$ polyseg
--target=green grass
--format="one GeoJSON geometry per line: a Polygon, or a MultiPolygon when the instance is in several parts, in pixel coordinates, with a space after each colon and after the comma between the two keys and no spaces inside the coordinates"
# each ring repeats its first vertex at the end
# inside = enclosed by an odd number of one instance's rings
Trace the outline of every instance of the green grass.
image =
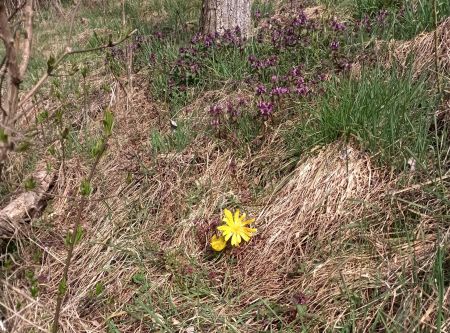
{"type": "MultiPolygon", "coordinates": [[[[407,75],[402,77],[393,70],[387,71],[380,69],[366,70],[359,80],[344,78],[334,79],[326,85],[325,92],[308,112],[311,116],[307,122],[299,124],[296,131],[296,136],[290,139],[296,150],[300,153],[315,145],[329,143],[341,138],[345,140],[356,140],[361,146],[369,151],[380,163],[394,166],[399,169],[404,169],[407,160],[411,157],[422,163],[428,158],[428,150],[432,140],[429,130],[432,119],[432,113],[436,105],[437,97],[430,98],[429,89],[426,82],[407,75]]],[[[302,109],[297,112],[306,112],[302,109]]]]}
{"type": "MultiPolygon", "coordinates": [[[[366,17],[371,18],[374,24],[369,34],[369,36],[387,39],[410,39],[420,33],[432,31],[434,28],[433,0],[349,0],[340,2],[329,2],[325,1],[326,4],[332,7],[338,12],[350,12],[354,19],[362,19],[366,17]],[[387,16],[385,23],[385,27],[381,28],[376,24],[376,16],[382,11],[387,11],[387,16]]],[[[446,0],[436,0],[438,24],[450,15],[450,2],[446,0]]]]}
{"type": "Polygon", "coordinates": [[[150,144],[153,154],[167,153],[172,151],[179,152],[183,151],[185,147],[187,147],[193,138],[193,134],[189,124],[184,122],[178,122],[176,128],[172,129],[170,133],[166,134],[162,134],[158,131],[154,129],[150,132],[150,144]]]}
{"type": "MultiPolygon", "coordinates": [[[[127,27],[122,27],[120,2],[105,7],[82,8],[79,15],[87,19],[87,27],[75,26],[75,36],[85,30],[90,32],[78,46],[98,46],[106,41],[107,34],[93,34],[92,29],[109,29],[116,36],[129,28],[137,27],[140,34],[150,37],[133,59],[148,79],[148,86],[138,87],[148,90],[149,96],[178,123],[177,128],[166,131],[150,128],[139,152],[144,158],[140,160],[137,171],[127,171],[127,182],[139,189],[138,198],[127,196],[127,185],[120,192],[120,199],[129,203],[119,212],[111,207],[107,220],[114,226],[120,223],[120,230],[112,233],[104,252],[115,250],[111,263],[126,264],[137,272],[128,280],[121,281],[129,297],[123,305],[111,298],[98,308],[106,318],[110,311],[124,311],[125,315],[107,319],[105,325],[110,333],[125,332],[121,328],[142,325],[142,330],[172,332],[191,327],[200,332],[306,332],[331,324],[321,312],[306,305],[293,309],[287,306],[290,291],[269,299],[262,295],[252,304],[242,304],[250,292],[241,289],[234,276],[240,270],[239,257],[211,254],[208,250],[194,251],[172,243],[179,229],[199,207],[206,208],[218,184],[198,181],[204,176],[205,167],[224,152],[231,152],[244,168],[243,176],[223,185],[222,195],[212,199],[213,212],[201,212],[207,217],[218,216],[221,206],[260,205],[263,200],[295,166],[277,139],[270,143],[275,130],[286,131],[285,143],[297,157],[302,157],[317,145],[324,145],[342,139],[354,142],[373,157],[381,168],[393,168],[396,175],[406,170],[408,158],[416,158],[419,171],[433,179],[436,174],[437,157],[434,133],[429,131],[437,103],[437,95],[427,80],[400,74],[397,68],[390,70],[367,65],[358,81],[330,70],[334,60],[328,48],[334,32],[313,33],[311,45],[280,51],[269,45],[250,41],[240,50],[230,47],[214,48],[203,58],[201,75],[183,92],[169,92],[168,85],[180,47],[186,46],[196,29],[201,1],[163,0],[135,0],[126,2],[127,27]],[[257,82],[269,84],[272,75],[286,75],[290,68],[304,63],[306,77],[329,70],[331,79],[323,86],[324,91],[305,99],[287,99],[277,110],[276,117],[265,125],[257,116],[254,104],[250,103],[236,121],[227,122],[220,133],[211,128],[194,123],[205,105],[192,113],[192,118],[177,119],[179,111],[193,102],[204,93],[215,90],[231,95],[235,90],[252,91],[257,82]],[[196,151],[195,140],[200,135],[215,141],[215,151],[183,165],[158,165],[160,154],[189,151],[201,155],[204,147],[196,151]],[[256,74],[249,65],[247,56],[266,57],[279,52],[279,65],[275,68],[256,74]],[[239,188],[244,185],[254,192],[254,201],[243,203],[239,188]],[[170,194],[148,199],[158,182],[170,194]],[[262,144],[269,153],[261,158],[258,154],[262,144]],[[209,275],[218,272],[223,275],[217,281],[209,275]],[[165,36],[161,41],[153,35],[161,31],[165,36]],[[176,185],[167,175],[176,173],[176,185]],[[155,54],[154,62],[149,61],[149,54],[155,54]]],[[[448,245],[431,250],[432,268],[399,269],[389,282],[387,289],[381,275],[373,278],[373,288],[358,289],[339,279],[340,294],[331,302],[349,304],[330,332],[356,332],[364,322],[369,332],[402,332],[406,323],[419,324],[425,302],[434,296],[437,302],[435,325],[442,330],[445,312],[443,296],[450,283],[448,245]],[[374,319],[368,318],[373,312],[372,304],[377,306],[374,319]]],[[[341,235],[312,247],[308,256],[315,259],[314,265],[333,255],[337,258],[360,253],[371,257],[375,264],[386,264],[387,257],[380,256],[369,237],[385,223],[386,244],[394,256],[399,245],[407,246],[412,257],[416,253],[412,244],[420,239],[422,230],[418,228],[425,219],[439,219],[436,229],[448,229],[448,201],[444,185],[437,183],[420,189],[431,196],[418,203],[402,201],[402,208],[392,204],[393,215],[386,224],[384,208],[368,209],[366,216],[345,226],[341,235]],[[358,238],[339,242],[340,236],[357,229],[358,238]],[[321,246],[327,242],[334,248],[325,251],[321,246]]],[[[417,10],[406,11],[404,19],[391,21],[382,36],[411,37],[418,32],[431,29],[429,4],[418,0],[417,10]]],[[[66,158],[79,158],[83,164],[92,159],[90,151],[98,139],[90,126],[96,121],[89,118],[81,128],[71,127],[66,142],[66,158]]],[[[69,121],[80,108],[76,103],[67,103],[66,96],[82,99],[84,87],[78,75],[70,79],[52,78],[49,90],[54,100],[64,102],[64,117],[69,121]]],[[[394,0],[352,1],[353,18],[371,15],[384,8],[395,14],[402,4],[394,0]]],[[[67,24],[54,21],[37,35],[43,48],[54,39],[67,34],[67,24]]],[[[104,61],[104,54],[74,57],[70,66],[82,63],[93,68],[104,61]]],[[[353,56],[360,43],[344,35],[339,37],[343,45],[341,56],[353,56]]],[[[35,80],[39,71],[45,70],[47,58],[37,55],[30,65],[30,81],[35,80]]],[[[309,268],[301,264],[289,270],[287,279],[313,274],[309,268]]],[[[253,9],[269,15],[275,10],[272,1],[255,1],[253,9]]],[[[23,280],[32,293],[45,292],[45,288],[36,290],[37,278],[29,272],[23,280]]],[[[109,69],[119,76],[125,75],[124,63],[116,59],[109,69]]],[[[95,298],[112,286],[100,284],[90,294],[95,298]]],[[[440,19],[448,12],[447,2],[439,1],[440,19]]],[[[2,269],[10,275],[12,262],[1,260],[2,269]]],[[[86,94],[96,99],[95,87],[87,87],[86,94]]],[[[11,249],[15,261],[20,262],[18,249],[11,249]]],[[[45,231],[37,222],[32,227],[45,231]]],[[[44,15],[40,19],[47,22],[51,18],[44,15]]],[[[35,162],[36,155],[26,163],[35,162]]],[[[213,97],[205,103],[214,103],[213,97]]]]}

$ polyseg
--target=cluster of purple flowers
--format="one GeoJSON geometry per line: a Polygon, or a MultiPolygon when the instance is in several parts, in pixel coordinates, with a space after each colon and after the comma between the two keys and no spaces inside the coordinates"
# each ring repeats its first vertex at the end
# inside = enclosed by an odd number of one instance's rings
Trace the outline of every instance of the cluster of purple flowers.
{"type": "Polygon", "coordinates": [[[319,77],[315,80],[308,83],[302,71],[303,65],[292,67],[287,75],[281,76],[274,75],[271,79],[270,88],[261,83],[256,86],[256,95],[259,96],[259,100],[256,105],[260,115],[265,119],[266,119],[272,115],[275,109],[281,102],[284,97],[296,95],[300,97],[304,97],[310,94],[313,89],[311,86],[322,81],[319,77]]]}
{"type": "Polygon", "coordinates": [[[269,101],[259,101],[257,104],[257,106],[259,110],[260,115],[264,118],[267,118],[271,116],[273,112],[274,106],[273,102],[269,101]]]}
{"type": "Polygon", "coordinates": [[[276,96],[280,97],[281,96],[288,95],[289,93],[290,92],[288,87],[277,86],[273,88],[272,87],[271,94],[272,96],[276,96]]]}
{"type": "Polygon", "coordinates": [[[214,47],[225,46],[242,47],[245,40],[242,36],[241,30],[238,26],[233,29],[224,29],[223,33],[205,34],[199,33],[195,34],[191,40],[191,46],[199,48],[209,48],[214,47]]]}
{"type": "MultiPolygon", "coordinates": [[[[383,9],[379,11],[374,15],[370,16],[366,15],[360,20],[354,20],[354,23],[353,21],[355,31],[363,30],[367,32],[368,33],[372,32],[375,28],[383,28],[386,24],[386,22],[389,16],[389,12],[387,10],[383,9]]],[[[402,11],[400,10],[401,11],[397,14],[402,17],[402,11]]]]}
{"type": "Polygon", "coordinates": [[[310,91],[309,87],[303,82],[299,81],[298,81],[295,88],[295,92],[300,96],[307,96],[310,91]]]}
{"type": "Polygon", "coordinates": [[[209,110],[209,113],[211,117],[211,126],[216,127],[218,127],[220,124],[221,117],[223,112],[223,108],[221,106],[217,105],[212,105],[209,110]]]}
{"type": "Polygon", "coordinates": [[[257,20],[261,19],[262,15],[261,11],[258,9],[253,13],[254,18],[257,20]]]}
{"type": "Polygon", "coordinates": [[[218,49],[226,47],[230,47],[242,49],[245,40],[242,36],[241,29],[238,26],[234,29],[227,29],[221,34],[217,33],[213,34],[204,34],[198,33],[192,37],[190,45],[179,49],[179,54],[171,73],[171,80],[172,84],[170,88],[176,85],[179,90],[185,90],[186,86],[198,82],[203,68],[204,68],[203,60],[209,56],[212,49],[218,49]]]}
{"type": "Polygon", "coordinates": [[[176,85],[180,90],[184,90],[187,85],[192,84],[198,81],[201,70],[201,64],[200,60],[203,52],[197,48],[191,46],[189,47],[183,47],[179,49],[179,56],[176,61],[171,74],[172,85],[176,85]]]}
{"type": "MultiPolygon", "coordinates": [[[[288,73],[281,73],[285,60],[293,58],[277,56],[278,50],[290,48],[287,54],[299,58],[296,52],[303,52],[301,47],[307,46],[312,42],[320,44],[329,56],[325,56],[318,67],[321,71],[336,70],[349,70],[352,61],[343,58],[343,52],[339,52],[349,34],[355,34],[354,30],[347,28],[359,25],[369,30],[376,20],[381,25],[389,14],[385,11],[381,11],[374,17],[366,17],[362,20],[357,22],[352,21],[342,22],[335,18],[324,22],[308,17],[303,10],[299,10],[295,15],[291,16],[264,20],[258,32],[258,42],[270,42],[272,52],[263,56],[253,54],[247,58],[249,65],[253,70],[249,76],[248,82],[255,83],[255,91],[257,98],[256,107],[260,115],[265,119],[271,117],[274,113],[287,98],[304,98],[313,93],[319,93],[321,88],[317,86],[325,77],[308,72],[305,74],[303,66],[292,67],[288,73]]],[[[179,55],[171,74],[171,84],[184,91],[189,84],[197,82],[206,68],[204,59],[211,56],[211,50],[217,50],[223,48],[243,49],[245,41],[239,28],[225,30],[223,33],[207,34],[196,34],[192,39],[190,45],[179,50],[179,55]]],[[[217,128],[225,121],[234,120],[239,116],[245,103],[229,100],[223,103],[212,105],[209,110],[212,125],[217,128]]],[[[257,18],[261,18],[262,14],[257,11],[253,14],[257,18]]]]}
{"type": "Polygon", "coordinates": [[[331,41],[330,45],[330,49],[334,52],[338,50],[340,45],[339,41],[335,40],[334,40],[332,41],[331,41]]]}
{"type": "Polygon", "coordinates": [[[333,18],[331,22],[331,26],[334,31],[344,31],[346,30],[346,26],[345,23],[336,21],[338,20],[335,19],[337,18],[333,18]]]}
{"type": "Polygon", "coordinates": [[[218,40],[221,44],[229,46],[232,46],[240,48],[242,47],[245,40],[242,36],[242,33],[240,27],[236,26],[233,30],[227,28],[219,38],[218,40]]]}
{"type": "Polygon", "coordinates": [[[258,70],[272,67],[276,67],[278,64],[278,58],[275,54],[265,59],[257,59],[255,55],[252,55],[248,57],[248,61],[250,64],[252,68],[258,70]]]}
{"type": "Polygon", "coordinates": [[[214,127],[219,127],[225,120],[235,121],[239,115],[240,116],[245,108],[248,104],[245,98],[239,97],[235,99],[229,99],[224,102],[219,104],[215,104],[211,105],[209,109],[209,113],[211,118],[211,125],[214,127]]]}
{"type": "MultiPolygon", "coordinates": [[[[305,31],[313,31],[317,29],[317,22],[308,18],[303,10],[300,10],[296,15],[287,19],[287,21],[276,18],[270,20],[266,28],[269,34],[272,47],[281,48],[293,47],[299,45],[306,45],[310,42],[305,31]]],[[[264,39],[263,34],[267,32],[262,29],[258,35],[258,41],[263,43],[264,39]]]]}

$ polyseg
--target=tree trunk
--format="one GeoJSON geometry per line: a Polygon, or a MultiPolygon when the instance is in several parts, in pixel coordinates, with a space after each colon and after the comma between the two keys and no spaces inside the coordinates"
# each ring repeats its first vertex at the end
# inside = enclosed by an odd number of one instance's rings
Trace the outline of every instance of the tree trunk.
{"type": "Polygon", "coordinates": [[[230,29],[240,28],[242,36],[248,38],[251,34],[251,0],[203,0],[203,4],[201,22],[201,28],[203,33],[206,34],[223,33],[225,30],[230,29]]]}

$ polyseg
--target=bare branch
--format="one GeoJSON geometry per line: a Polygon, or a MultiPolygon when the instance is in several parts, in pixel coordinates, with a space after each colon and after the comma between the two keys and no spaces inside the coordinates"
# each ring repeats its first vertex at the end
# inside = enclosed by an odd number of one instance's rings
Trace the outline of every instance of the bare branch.
{"type": "Polygon", "coordinates": [[[6,60],[6,55],[2,60],[0,64],[0,109],[2,113],[2,120],[5,120],[7,115],[7,113],[5,109],[3,108],[2,91],[4,81],[6,74],[6,64],[5,66],[6,60]]]}
{"type": "Polygon", "coordinates": [[[20,5],[16,7],[13,11],[8,17],[8,22],[12,20],[12,19],[17,13],[19,11],[25,6],[26,2],[27,1],[23,1],[20,5]]]}
{"type": "Polygon", "coordinates": [[[82,2],[80,0],[76,6],[73,12],[73,14],[70,23],[69,33],[67,41],[67,47],[68,47],[72,44],[73,28],[74,23],[80,6],[82,2]]]}
{"type": "Polygon", "coordinates": [[[8,92],[7,101],[7,112],[10,119],[14,117],[17,109],[19,87],[21,80],[19,69],[17,62],[17,56],[15,44],[14,36],[9,26],[6,11],[6,7],[3,2],[0,6],[0,38],[3,40],[5,48],[6,65],[6,69],[9,74],[9,79],[7,91],[8,92]]]}
{"type": "Polygon", "coordinates": [[[31,51],[32,36],[33,32],[32,26],[33,8],[33,0],[27,0],[24,9],[24,17],[25,15],[24,24],[25,32],[22,59],[19,70],[20,75],[20,79],[22,79],[27,69],[30,57],[31,51]]]}

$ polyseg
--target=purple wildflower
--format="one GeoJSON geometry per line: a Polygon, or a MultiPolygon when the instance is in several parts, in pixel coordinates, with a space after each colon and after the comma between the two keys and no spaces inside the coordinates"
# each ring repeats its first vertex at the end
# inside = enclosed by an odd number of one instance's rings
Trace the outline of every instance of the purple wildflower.
{"type": "Polygon", "coordinates": [[[339,47],[339,41],[334,40],[334,42],[333,40],[330,44],[330,47],[332,51],[337,51],[339,47]]]}
{"type": "Polygon", "coordinates": [[[218,118],[215,118],[211,120],[211,126],[216,127],[218,127],[220,124],[220,122],[218,118]]]}
{"type": "Polygon", "coordinates": [[[265,86],[261,84],[259,84],[256,89],[256,95],[262,95],[267,93],[267,90],[265,86]]]}
{"type": "Polygon", "coordinates": [[[372,24],[369,17],[366,15],[365,15],[361,23],[363,27],[364,27],[367,32],[370,32],[372,29],[372,24]]]}
{"type": "Polygon", "coordinates": [[[214,42],[215,39],[213,35],[209,34],[208,33],[205,37],[204,35],[204,41],[203,39],[204,46],[208,48],[212,46],[214,42]]]}
{"type": "Polygon", "coordinates": [[[275,55],[273,55],[270,57],[265,61],[266,67],[272,67],[277,65],[278,63],[278,57],[275,55]]]}
{"type": "Polygon", "coordinates": [[[246,102],[245,98],[239,97],[237,101],[238,108],[239,107],[243,107],[247,105],[247,100],[246,102]]]}
{"type": "Polygon", "coordinates": [[[202,38],[202,34],[201,33],[197,33],[192,37],[191,42],[192,45],[198,44],[201,40],[202,38]]]}
{"type": "Polygon", "coordinates": [[[376,21],[377,20],[379,24],[384,24],[385,21],[387,17],[388,13],[388,11],[384,9],[385,10],[381,10],[377,13],[376,17],[376,21]]]}
{"type": "Polygon", "coordinates": [[[238,26],[237,25],[234,29],[234,32],[237,37],[241,37],[242,33],[241,28],[238,26]]]}
{"type": "Polygon", "coordinates": [[[307,17],[303,10],[300,11],[300,12],[295,18],[292,23],[293,26],[297,27],[305,25],[305,24],[307,21],[307,17]]]}
{"type": "Polygon", "coordinates": [[[213,116],[217,116],[221,114],[223,110],[222,109],[221,107],[217,105],[214,105],[210,107],[209,113],[213,116]]]}
{"type": "Polygon", "coordinates": [[[257,105],[261,115],[265,117],[269,116],[272,114],[273,110],[273,104],[274,103],[261,101],[257,103],[257,105]]]}
{"type": "Polygon", "coordinates": [[[227,102],[227,112],[231,117],[235,117],[238,116],[238,110],[231,102],[227,102]]]}
{"type": "Polygon", "coordinates": [[[154,33],[154,37],[155,35],[156,39],[160,40],[164,39],[162,38],[164,37],[162,32],[160,31],[158,31],[154,33]]]}
{"type": "Polygon", "coordinates": [[[298,84],[295,89],[295,91],[298,95],[302,96],[306,96],[309,92],[309,88],[304,84],[298,84]]]}
{"type": "Polygon", "coordinates": [[[298,85],[303,85],[305,82],[305,80],[303,76],[299,76],[298,78],[297,76],[296,83],[298,85]]]}
{"type": "Polygon", "coordinates": [[[284,95],[289,94],[289,88],[285,87],[275,87],[271,90],[271,94],[275,96],[280,96],[284,95]]]}
{"type": "Polygon", "coordinates": [[[293,78],[297,78],[301,76],[301,70],[300,66],[294,66],[291,70],[291,72],[290,73],[293,78]]]}
{"type": "Polygon", "coordinates": [[[338,22],[334,17],[331,23],[331,26],[334,31],[345,31],[346,27],[346,25],[344,23],[340,22],[338,22]]]}

